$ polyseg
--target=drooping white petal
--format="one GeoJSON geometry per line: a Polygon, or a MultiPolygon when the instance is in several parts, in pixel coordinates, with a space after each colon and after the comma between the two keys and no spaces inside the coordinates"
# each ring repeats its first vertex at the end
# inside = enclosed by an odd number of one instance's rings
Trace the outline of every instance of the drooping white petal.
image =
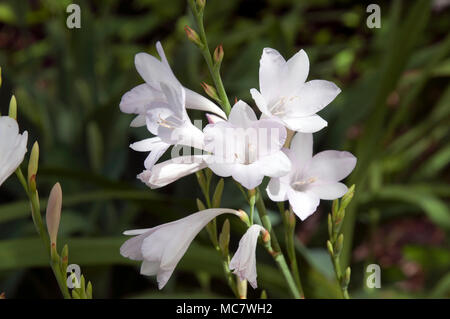
{"type": "Polygon", "coordinates": [[[260,91],[262,95],[265,99],[268,104],[272,103],[277,98],[282,80],[281,76],[283,68],[286,63],[285,59],[283,58],[277,50],[270,48],[264,48],[260,61],[259,77],[260,91]]]}
{"type": "Polygon", "coordinates": [[[227,117],[224,111],[214,103],[208,99],[201,95],[187,88],[185,88],[186,94],[186,107],[190,109],[200,110],[202,111],[211,112],[218,115],[219,116],[224,119],[228,118],[227,117]]]}
{"type": "Polygon", "coordinates": [[[175,268],[193,240],[203,227],[214,218],[223,213],[239,214],[236,210],[221,208],[216,209],[209,209],[198,212],[181,219],[152,228],[143,230],[143,233],[126,241],[122,246],[120,251],[123,256],[134,260],[143,260],[141,267],[141,273],[147,275],[157,275],[159,289],[163,288],[169,279],[175,268]]]}
{"type": "Polygon", "coordinates": [[[259,225],[255,224],[250,227],[242,237],[239,243],[238,249],[229,264],[230,270],[234,270],[233,273],[237,275],[242,280],[247,280],[254,289],[258,288],[257,287],[257,280],[256,257],[256,247],[258,238],[261,231],[265,231],[265,228],[259,225]]]}
{"type": "Polygon", "coordinates": [[[288,190],[290,189],[290,185],[287,183],[282,182],[282,179],[278,178],[271,178],[266,189],[266,191],[269,197],[272,201],[279,202],[285,201],[288,199],[287,194],[288,190]]]}
{"type": "Polygon", "coordinates": [[[195,155],[193,156],[183,156],[179,157],[159,163],[153,166],[151,170],[145,170],[136,177],[139,179],[152,189],[163,187],[185,176],[189,175],[206,167],[204,156],[200,155],[195,155]]]}
{"type": "Polygon", "coordinates": [[[313,116],[301,117],[283,117],[282,121],[284,122],[287,127],[291,130],[303,133],[314,133],[319,131],[323,128],[327,126],[327,121],[317,115],[311,115],[313,116]]]}
{"type": "Polygon", "coordinates": [[[16,120],[7,116],[0,116],[0,186],[12,174],[22,162],[27,151],[27,142],[28,134],[26,131],[19,135],[19,128],[16,120]]]}
{"type": "Polygon", "coordinates": [[[304,220],[315,212],[320,202],[319,197],[313,193],[305,192],[300,192],[290,189],[287,194],[289,201],[290,205],[291,205],[294,212],[301,220],[304,220]]]}
{"type": "Polygon", "coordinates": [[[170,144],[164,142],[158,137],[149,138],[132,144],[130,146],[133,150],[141,152],[150,152],[150,153],[144,162],[144,167],[149,171],[157,161],[165,152],[170,146],[170,144]]]}
{"type": "Polygon", "coordinates": [[[322,183],[318,182],[320,183],[314,183],[312,184],[307,188],[309,192],[311,192],[318,196],[320,199],[327,200],[333,200],[342,197],[348,190],[347,186],[345,184],[337,182],[326,183],[322,183]]]}
{"type": "Polygon", "coordinates": [[[343,179],[349,175],[354,168],[356,164],[356,157],[350,153],[345,151],[323,151],[313,156],[312,160],[305,173],[305,177],[315,178],[321,181],[337,182],[343,179]]]}

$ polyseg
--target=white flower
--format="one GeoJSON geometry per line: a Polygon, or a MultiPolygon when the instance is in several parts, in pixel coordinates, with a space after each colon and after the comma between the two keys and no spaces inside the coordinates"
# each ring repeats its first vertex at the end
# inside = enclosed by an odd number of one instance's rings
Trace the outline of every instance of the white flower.
{"type": "Polygon", "coordinates": [[[0,186],[15,171],[22,162],[27,151],[27,142],[28,134],[26,130],[23,134],[19,134],[19,128],[17,122],[13,118],[6,116],[0,116],[0,186]]]}
{"type": "Polygon", "coordinates": [[[294,211],[301,220],[305,220],[309,216],[314,213],[321,199],[326,200],[333,200],[343,196],[348,190],[344,184],[339,182],[350,174],[356,165],[356,158],[350,152],[328,151],[324,151],[312,156],[313,146],[312,134],[297,133],[292,140],[290,149],[285,150],[292,163],[292,169],[290,173],[280,178],[274,178],[270,180],[267,188],[267,192],[270,199],[277,202],[288,200],[294,211]]]}
{"type": "Polygon", "coordinates": [[[208,167],[217,175],[224,177],[232,176],[235,180],[248,189],[252,189],[258,186],[265,176],[274,177],[279,177],[289,173],[291,165],[289,159],[281,150],[286,138],[286,131],[281,123],[268,119],[258,120],[252,109],[244,101],[238,101],[233,107],[227,121],[221,121],[208,125],[204,128],[205,138],[205,149],[213,154],[207,160],[208,167]]]}
{"type": "Polygon", "coordinates": [[[136,177],[152,189],[163,187],[183,177],[205,168],[206,168],[205,157],[207,156],[197,155],[192,156],[183,156],[179,157],[159,163],[153,166],[151,170],[145,170],[136,177]]]}
{"type": "MultiPolygon", "coordinates": [[[[146,53],[138,53],[135,57],[135,65],[138,72],[146,83],[137,86],[125,94],[122,98],[120,104],[120,108],[122,112],[136,114],[139,115],[132,121],[131,126],[144,126],[146,123],[146,112],[152,103],[157,102],[167,102],[166,98],[161,87],[161,83],[179,87],[183,87],[173,73],[170,67],[160,42],[156,42],[156,48],[162,60],[159,60],[153,56],[146,53]]],[[[184,88],[186,92],[186,108],[201,110],[215,113],[226,119],[225,113],[216,105],[208,99],[197,93],[186,88],[184,88]]]]}
{"type": "Polygon", "coordinates": [[[192,241],[201,230],[214,218],[223,213],[230,213],[240,216],[239,212],[235,210],[223,208],[203,210],[176,221],[164,224],[153,228],[133,230],[124,232],[125,235],[139,235],[128,240],[121,246],[120,251],[121,255],[133,260],[142,260],[141,270],[141,274],[146,275],[156,275],[159,289],[163,288],[171,276],[178,263],[187,250],[192,241]]]}
{"type": "Polygon", "coordinates": [[[284,58],[275,49],[265,48],[261,57],[259,74],[260,92],[255,89],[250,90],[253,98],[264,116],[277,118],[283,122],[286,127],[292,130],[307,133],[313,133],[318,131],[327,125],[326,121],[316,114],[327,105],[340,93],[340,89],[332,82],[321,80],[313,80],[305,83],[309,72],[309,61],[306,52],[302,50],[297,53],[286,62],[284,58]]]}
{"type": "Polygon", "coordinates": [[[234,255],[231,261],[229,266],[230,270],[234,270],[233,273],[239,276],[240,280],[247,280],[254,289],[258,288],[257,287],[256,254],[256,247],[258,238],[261,231],[266,231],[264,227],[263,227],[254,223],[247,231],[240,240],[238,249],[234,255]]]}

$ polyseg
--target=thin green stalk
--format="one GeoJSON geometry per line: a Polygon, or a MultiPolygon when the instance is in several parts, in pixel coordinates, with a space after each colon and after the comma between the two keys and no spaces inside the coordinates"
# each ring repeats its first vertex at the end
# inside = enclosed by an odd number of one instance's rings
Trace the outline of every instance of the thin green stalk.
{"type": "Polygon", "coordinates": [[[286,260],[281,250],[275,233],[273,229],[262,198],[259,190],[257,187],[257,193],[256,206],[262,223],[264,227],[270,233],[271,239],[271,250],[268,251],[272,256],[282,272],[294,298],[301,299],[299,298],[304,298],[304,295],[300,280],[297,283],[294,279],[286,262],[286,260]]]}
{"type": "Polygon", "coordinates": [[[294,239],[295,233],[295,216],[292,212],[292,210],[284,210],[283,203],[280,202],[279,205],[280,211],[282,218],[285,230],[286,246],[290,263],[291,271],[296,282],[297,286],[300,291],[302,290],[302,286],[299,271],[298,264],[296,256],[294,239]]]}
{"type": "Polygon", "coordinates": [[[71,299],[66,283],[63,278],[59,264],[59,262],[54,260],[55,258],[51,256],[51,251],[50,240],[47,232],[43,223],[40,211],[40,205],[38,193],[37,191],[30,191],[28,187],[23,174],[20,168],[16,169],[16,174],[26,193],[29,199],[31,210],[32,218],[35,226],[37,230],[38,234],[43,242],[50,260],[50,265],[54,274],[62,294],[65,299],[71,299]]]}
{"type": "Polygon", "coordinates": [[[203,18],[203,9],[198,10],[197,6],[194,0],[189,0],[189,4],[197,25],[199,31],[200,39],[203,45],[200,49],[203,55],[206,62],[218,94],[221,101],[221,105],[227,115],[230,113],[231,108],[220,74],[220,66],[215,66],[210,52],[208,44],[204,27],[203,18]]]}

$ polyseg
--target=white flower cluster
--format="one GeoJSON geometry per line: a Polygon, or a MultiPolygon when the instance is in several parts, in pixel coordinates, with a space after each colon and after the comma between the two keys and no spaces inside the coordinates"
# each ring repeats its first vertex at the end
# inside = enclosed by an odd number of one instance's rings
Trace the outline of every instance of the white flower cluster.
{"type": "MultiPolygon", "coordinates": [[[[139,179],[151,188],[159,188],[204,168],[208,167],[218,176],[231,177],[250,191],[261,184],[265,176],[271,178],[267,188],[269,199],[279,202],[288,200],[296,215],[303,220],[315,212],[321,199],[332,200],[343,196],[348,188],[340,181],[350,174],[356,164],[356,158],[348,152],[325,151],[312,156],[313,142],[312,134],[327,126],[327,122],[316,113],[329,104],[340,93],[340,89],[332,82],[321,80],[306,81],[309,71],[309,62],[306,52],[302,50],[287,61],[274,49],[265,48],[260,60],[259,81],[260,90],[251,89],[250,93],[262,114],[259,119],[250,106],[242,101],[237,101],[228,116],[214,103],[202,96],[182,86],[172,72],[159,41],[156,46],[161,60],[145,53],[138,53],[135,58],[136,69],[146,82],[134,88],[123,96],[120,105],[121,112],[137,114],[130,126],[145,126],[154,137],[129,145],[133,150],[150,153],[144,163],[145,170],[138,175],[139,179]],[[173,145],[192,147],[204,151],[201,155],[180,156],[157,164],[158,159],[173,145]],[[193,125],[187,113],[187,109],[196,109],[216,114],[206,114],[209,124],[202,129],[193,125]],[[290,144],[286,137],[295,133],[290,144]]],[[[157,275],[159,287],[163,287],[171,275],[176,265],[197,233],[211,220],[221,213],[239,213],[229,209],[210,209],[193,214],[180,220],[149,229],[127,231],[127,235],[137,235],[126,242],[121,249],[122,256],[142,261],[141,274],[157,275]]],[[[256,241],[263,227],[254,224],[242,238],[238,249],[229,267],[242,279],[246,279],[256,288],[256,270],[255,251],[256,241]]]]}

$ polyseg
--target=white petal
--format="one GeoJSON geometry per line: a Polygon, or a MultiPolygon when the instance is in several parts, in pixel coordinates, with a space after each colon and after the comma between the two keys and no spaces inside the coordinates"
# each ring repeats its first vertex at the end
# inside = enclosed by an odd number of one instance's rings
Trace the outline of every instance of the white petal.
{"type": "Polygon", "coordinates": [[[292,153],[291,157],[293,166],[297,169],[303,168],[309,163],[312,158],[313,150],[313,138],[312,134],[308,133],[296,133],[291,142],[290,149],[292,153]]]}
{"type": "Polygon", "coordinates": [[[313,193],[303,192],[298,192],[292,189],[288,190],[288,196],[289,202],[292,207],[295,214],[302,220],[304,220],[315,212],[320,202],[319,197],[313,193]]]}
{"type": "Polygon", "coordinates": [[[329,81],[321,80],[312,80],[299,87],[293,97],[287,102],[285,107],[290,110],[290,116],[300,117],[311,116],[321,110],[334,100],[334,99],[341,91],[335,84],[329,81]]]}
{"type": "Polygon", "coordinates": [[[271,178],[266,189],[266,191],[269,197],[272,201],[279,202],[285,201],[288,199],[287,194],[288,191],[290,187],[288,184],[282,182],[280,178],[271,178]]]}
{"type": "Polygon", "coordinates": [[[250,227],[242,237],[239,243],[238,249],[229,264],[230,270],[234,270],[233,273],[239,276],[240,280],[247,280],[254,289],[258,288],[257,287],[257,281],[256,258],[256,248],[257,242],[260,232],[266,230],[262,226],[255,224],[250,227]]]}
{"type": "Polygon", "coordinates": [[[216,115],[207,113],[206,115],[205,113],[205,115],[207,119],[209,124],[215,124],[219,122],[222,122],[226,121],[222,118],[216,115]]]}
{"type": "Polygon", "coordinates": [[[0,119],[0,185],[11,175],[12,175],[17,168],[22,162],[27,151],[27,144],[28,134],[26,131],[19,135],[19,128],[16,120],[7,116],[1,116],[0,119]]]}
{"type": "Polygon", "coordinates": [[[186,94],[186,107],[190,109],[200,110],[203,111],[215,113],[224,119],[228,118],[227,117],[224,111],[214,103],[208,99],[201,95],[189,89],[185,88],[186,94]]]}
{"type": "Polygon", "coordinates": [[[146,170],[141,173],[137,177],[148,186],[153,189],[163,187],[183,177],[191,174],[206,167],[206,165],[203,156],[183,156],[156,164],[151,170],[146,170]]]}
{"type": "Polygon", "coordinates": [[[271,155],[262,158],[255,162],[259,167],[263,175],[270,177],[281,177],[289,173],[291,169],[291,162],[287,155],[281,151],[279,151],[271,155]]]}
{"type": "Polygon", "coordinates": [[[265,174],[261,170],[261,166],[255,163],[246,165],[242,164],[234,164],[232,167],[232,177],[244,187],[250,190],[255,188],[261,184],[265,174]]]}
{"type": "Polygon", "coordinates": [[[165,97],[163,96],[162,92],[154,88],[147,84],[142,84],[135,87],[131,90],[124,94],[121,99],[120,105],[120,110],[125,113],[145,114],[145,107],[149,105],[151,102],[160,101],[164,101],[165,97]]]}
{"type": "Polygon", "coordinates": [[[155,164],[161,157],[166,151],[170,146],[171,145],[166,143],[162,142],[157,145],[154,146],[150,153],[147,157],[144,162],[144,166],[147,170],[151,170],[155,164]]]}
{"type": "Polygon", "coordinates": [[[236,210],[223,208],[203,210],[176,221],[160,225],[151,229],[140,235],[127,240],[121,247],[121,254],[126,257],[136,260],[144,260],[141,269],[141,273],[147,275],[157,275],[158,286],[160,290],[166,284],[178,263],[188,248],[191,242],[205,225],[217,216],[224,213],[239,214],[236,210]]]}
{"type": "Polygon", "coordinates": [[[237,127],[245,128],[249,127],[252,123],[252,122],[257,121],[257,118],[254,112],[249,105],[241,100],[239,100],[232,108],[230,113],[229,116],[228,122],[232,124],[237,127]]]}
{"type": "Polygon", "coordinates": [[[161,139],[158,137],[152,137],[154,138],[150,138],[139,141],[134,143],[130,145],[130,148],[136,151],[141,152],[148,152],[150,151],[159,144],[162,143],[161,139]]]}
{"type": "Polygon", "coordinates": [[[293,92],[304,84],[308,76],[309,70],[309,60],[305,50],[301,50],[298,52],[287,61],[284,67],[283,78],[283,84],[282,88],[283,92],[288,94],[293,92]]]}
{"type": "Polygon", "coordinates": [[[345,184],[341,183],[313,183],[307,188],[308,192],[312,192],[317,195],[320,199],[327,200],[333,200],[342,197],[348,190],[347,186],[345,184]]]}
{"type": "Polygon", "coordinates": [[[130,127],[141,127],[146,125],[146,118],[145,114],[140,114],[134,118],[130,124],[130,127]]]}
{"type": "Polygon", "coordinates": [[[317,115],[311,115],[313,116],[301,117],[293,117],[287,118],[283,117],[283,121],[289,129],[299,132],[306,133],[314,133],[318,131],[327,126],[327,122],[317,115]]]}
{"type": "Polygon", "coordinates": [[[348,152],[332,151],[324,151],[315,155],[312,159],[310,164],[306,170],[305,175],[308,178],[315,178],[321,181],[337,182],[343,179],[349,175],[355,167],[356,163],[356,158],[352,154],[348,152]]]}
{"type": "Polygon", "coordinates": [[[160,83],[164,83],[168,85],[180,85],[178,81],[174,76],[170,68],[166,65],[153,56],[146,53],[138,53],[135,57],[135,65],[137,70],[140,75],[146,82],[148,84],[156,89],[160,90],[160,83]]]}
{"type": "Polygon", "coordinates": [[[280,87],[282,79],[282,72],[283,68],[286,63],[285,59],[281,56],[279,52],[274,49],[268,48],[264,48],[260,61],[259,77],[260,91],[264,97],[267,103],[272,103],[279,95],[280,91],[280,87]]]}
{"type": "Polygon", "coordinates": [[[253,88],[250,91],[252,97],[260,111],[265,115],[267,115],[271,117],[272,115],[268,109],[267,107],[267,103],[265,99],[259,91],[253,88]]]}

